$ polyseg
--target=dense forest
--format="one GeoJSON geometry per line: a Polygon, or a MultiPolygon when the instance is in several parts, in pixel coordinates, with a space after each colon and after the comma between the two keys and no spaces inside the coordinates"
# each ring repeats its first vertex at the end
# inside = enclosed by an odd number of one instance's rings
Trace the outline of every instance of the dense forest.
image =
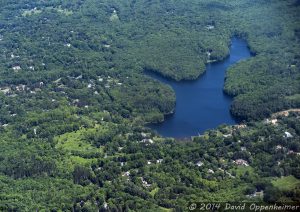
{"type": "Polygon", "coordinates": [[[213,201],[254,201],[271,203],[276,202],[300,202],[300,115],[298,110],[281,113],[276,112],[300,107],[300,0],[294,0],[114,0],[47,0],[1,0],[0,12],[0,211],[186,211],[190,202],[213,201]],[[161,83],[146,75],[144,71],[153,71],[175,80],[194,80],[203,74],[207,63],[224,59],[229,55],[230,39],[235,36],[245,39],[254,57],[240,62],[229,68],[225,81],[224,92],[233,97],[231,113],[244,124],[232,126],[223,125],[187,140],[162,137],[147,127],[147,123],[163,121],[164,115],[173,111],[176,103],[175,94],[171,87],[161,83]]]}

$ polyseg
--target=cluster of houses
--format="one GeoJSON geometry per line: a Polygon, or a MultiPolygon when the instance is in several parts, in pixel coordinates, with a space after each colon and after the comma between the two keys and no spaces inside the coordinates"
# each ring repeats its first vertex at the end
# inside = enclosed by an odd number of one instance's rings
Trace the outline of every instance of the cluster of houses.
{"type": "MultiPolygon", "coordinates": [[[[98,76],[98,77],[97,81],[101,83],[105,83],[104,86],[104,87],[108,89],[109,88],[112,86],[120,86],[124,84],[122,83],[117,79],[112,78],[111,76],[107,76],[106,78],[102,76],[98,76]]],[[[89,80],[87,87],[87,88],[92,89],[94,89],[96,85],[96,82],[93,80],[89,80]]],[[[82,79],[83,77],[84,76],[80,75],[76,77],[67,76],[69,77],[67,78],[78,80],[82,79]]]]}
{"type": "Polygon", "coordinates": [[[280,145],[277,145],[275,148],[276,151],[283,151],[286,153],[284,154],[291,155],[295,155],[300,156],[300,152],[296,152],[292,150],[288,150],[287,148],[280,145]]]}
{"type": "MultiPolygon", "coordinates": [[[[143,177],[140,177],[141,181],[143,186],[147,188],[151,186],[151,184],[146,181],[143,177]]],[[[127,171],[123,173],[122,176],[122,177],[126,177],[128,182],[130,179],[131,172],[129,171],[127,171]]]]}
{"type": "MultiPolygon", "coordinates": [[[[118,79],[115,79],[109,76],[105,77],[99,75],[97,80],[94,80],[92,79],[88,81],[86,87],[89,89],[93,90],[93,92],[95,95],[99,95],[99,93],[96,89],[97,82],[101,84],[106,88],[108,89],[112,86],[120,86],[124,84],[118,81],[118,79]]],[[[55,90],[56,92],[60,92],[65,94],[65,89],[68,86],[62,83],[62,78],[59,78],[51,82],[54,83],[56,85],[55,90]]],[[[87,103],[87,102],[77,99],[75,99],[70,103],[78,107],[83,107],[88,108],[89,106],[87,103]]],[[[83,75],[79,75],[77,76],[67,76],[69,79],[74,80],[81,80],[83,79],[83,75]]]]}
{"type": "Polygon", "coordinates": [[[243,129],[247,127],[247,125],[245,124],[241,124],[239,125],[234,125],[232,126],[227,134],[222,134],[223,137],[226,138],[232,137],[234,132],[235,131],[239,129],[243,129]]]}
{"type": "MultiPolygon", "coordinates": [[[[20,64],[18,64],[20,63],[16,61],[11,67],[12,70],[17,73],[18,72],[22,70],[22,68],[20,64]]],[[[13,60],[17,58],[20,58],[20,56],[18,55],[13,54],[15,53],[11,53],[10,58],[13,60]]],[[[28,69],[32,71],[36,70],[34,69],[36,68],[32,65],[28,66],[26,66],[27,71],[28,69]]],[[[33,62],[31,59],[30,62],[33,62]]],[[[43,65],[45,65],[44,63],[43,65]]]]}
{"type": "MultiPolygon", "coordinates": [[[[114,85],[116,85],[120,86],[124,83],[119,82],[119,80],[117,79],[111,78],[113,77],[108,76],[106,80],[106,84],[104,86],[105,88],[109,88],[114,85]]],[[[103,82],[104,80],[104,78],[100,77],[99,77],[98,81],[103,82]]]]}
{"type": "MultiPolygon", "coordinates": [[[[142,184],[143,187],[147,188],[151,187],[152,184],[148,182],[142,177],[140,177],[142,184]]],[[[130,175],[131,175],[130,171],[127,171],[123,173],[122,176],[122,177],[126,177],[128,182],[130,179],[130,175]]]]}
{"type": "Polygon", "coordinates": [[[12,96],[12,97],[17,95],[17,93],[22,92],[29,92],[33,94],[37,92],[38,90],[39,92],[44,85],[44,82],[37,82],[39,83],[35,83],[29,86],[23,85],[25,84],[14,85],[2,87],[0,87],[0,92],[8,96],[12,96]]]}

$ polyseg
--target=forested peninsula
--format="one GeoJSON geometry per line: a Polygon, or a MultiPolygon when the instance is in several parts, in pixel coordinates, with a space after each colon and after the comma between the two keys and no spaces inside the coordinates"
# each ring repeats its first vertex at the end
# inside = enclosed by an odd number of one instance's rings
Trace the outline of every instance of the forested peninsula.
{"type": "Polygon", "coordinates": [[[47,0],[2,0],[0,9],[0,211],[188,211],[189,203],[206,201],[219,202],[300,202],[300,0],[125,0],[47,0]],[[165,138],[150,129],[146,124],[163,121],[165,115],[175,111],[176,97],[172,88],[146,75],[144,71],[152,71],[177,81],[195,80],[203,74],[208,63],[220,61],[229,56],[230,41],[232,37],[239,37],[247,42],[253,57],[236,63],[227,70],[224,92],[233,98],[230,113],[241,122],[237,126],[222,125],[201,135],[186,139],[165,138]]]}

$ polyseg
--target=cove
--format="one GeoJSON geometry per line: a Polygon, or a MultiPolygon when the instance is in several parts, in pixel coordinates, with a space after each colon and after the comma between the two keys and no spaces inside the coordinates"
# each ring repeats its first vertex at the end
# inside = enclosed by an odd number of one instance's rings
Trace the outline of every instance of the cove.
{"type": "Polygon", "coordinates": [[[148,71],[146,74],[163,83],[165,83],[171,86],[175,92],[176,96],[176,104],[175,111],[173,114],[165,116],[165,120],[161,123],[151,124],[147,126],[158,132],[162,136],[178,138],[183,138],[198,135],[209,129],[215,128],[222,124],[237,124],[236,120],[230,115],[230,106],[232,98],[227,95],[223,92],[224,81],[227,68],[240,60],[249,58],[251,54],[245,41],[235,37],[231,39],[230,54],[227,58],[222,61],[209,64],[206,65],[206,72],[196,80],[192,81],[183,81],[177,82],[171,79],[168,79],[154,72],[148,71]]]}

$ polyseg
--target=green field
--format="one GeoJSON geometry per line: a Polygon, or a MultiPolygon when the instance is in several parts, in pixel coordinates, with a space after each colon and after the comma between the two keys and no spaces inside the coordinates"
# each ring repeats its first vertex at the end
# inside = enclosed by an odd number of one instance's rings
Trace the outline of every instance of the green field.
{"type": "Polygon", "coordinates": [[[274,186],[283,191],[292,190],[298,187],[299,189],[300,185],[300,180],[296,178],[293,176],[285,176],[287,177],[283,177],[278,179],[273,180],[272,183],[274,186]]]}

